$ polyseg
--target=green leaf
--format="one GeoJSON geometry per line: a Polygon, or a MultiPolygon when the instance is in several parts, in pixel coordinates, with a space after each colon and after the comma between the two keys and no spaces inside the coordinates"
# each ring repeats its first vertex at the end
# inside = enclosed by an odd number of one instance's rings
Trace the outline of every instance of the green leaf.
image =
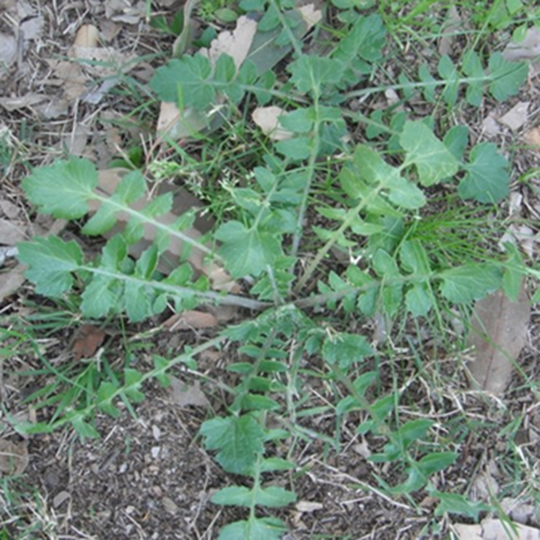
{"type": "Polygon", "coordinates": [[[250,275],[258,276],[265,270],[267,265],[272,265],[278,256],[282,255],[280,243],[274,235],[266,232],[262,232],[257,229],[247,228],[241,223],[237,221],[231,221],[219,227],[215,234],[216,239],[222,242],[219,253],[226,262],[227,268],[235,278],[250,275]]]}
{"type": "Polygon", "coordinates": [[[124,373],[124,382],[125,388],[123,394],[132,401],[138,403],[145,399],[145,395],[141,392],[139,390],[142,384],[143,378],[143,374],[137,370],[132,368],[125,368],[124,373]]]}
{"type": "Polygon", "coordinates": [[[36,168],[22,183],[23,188],[30,201],[38,206],[40,213],[51,214],[56,218],[69,219],[79,219],[89,211],[88,200],[96,197],[94,191],[98,184],[98,175],[94,164],[88,160],[73,157],[66,161],[57,161],[52,166],[36,168]]]}
{"type": "Polygon", "coordinates": [[[454,463],[459,455],[454,452],[448,451],[446,452],[435,452],[428,454],[421,458],[417,465],[426,476],[429,476],[446,468],[454,463]]]}
{"type": "Polygon", "coordinates": [[[212,71],[209,59],[200,54],[193,56],[184,55],[181,59],[172,59],[165,66],[159,67],[150,82],[150,86],[161,101],[178,103],[181,108],[193,107],[199,110],[203,110],[215,102],[216,94],[215,86],[210,81],[212,71]]]}
{"type": "Polygon", "coordinates": [[[505,250],[508,254],[508,258],[504,266],[503,283],[503,288],[506,295],[512,302],[517,302],[521,289],[523,278],[527,271],[527,268],[522,255],[518,248],[513,244],[507,242],[504,244],[505,250]]]}
{"type": "Polygon", "coordinates": [[[313,140],[311,137],[296,137],[291,139],[279,141],[275,145],[276,150],[285,157],[295,161],[307,159],[310,155],[312,150],[313,140]]]}
{"type": "Polygon", "coordinates": [[[82,295],[81,311],[89,318],[100,318],[105,316],[120,303],[122,291],[122,285],[118,280],[113,277],[100,275],[95,275],[90,283],[86,287],[82,295]]]}
{"type": "Polygon", "coordinates": [[[470,162],[465,166],[467,173],[461,181],[458,188],[458,193],[463,200],[472,199],[482,203],[490,203],[494,204],[500,201],[509,194],[509,177],[507,171],[508,163],[506,159],[498,153],[496,144],[486,142],[476,145],[470,153],[470,162]]]}
{"type": "Polygon", "coordinates": [[[124,176],[116,189],[114,194],[102,200],[99,208],[92,218],[85,225],[82,230],[83,234],[94,235],[98,235],[103,234],[111,229],[117,221],[116,214],[132,204],[146,194],[146,181],[139,170],[130,172],[130,173],[124,176]]]}
{"type": "Polygon", "coordinates": [[[245,521],[238,521],[225,526],[220,532],[218,540],[280,540],[285,532],[287,531],[286,527],[282,521],[276,518],[257,518],[253,516],[245,521]]]}
{"type": "Polygon", "coordinates": [[[282,127],[287,130],[296,133],[303,133],[308,132],[313,128],[314,120],[314,109],[311,107],[300,108],[279,117],[279,121],[282,127]]]}
{"type": "Polygon", "coordinates": [[[219,490],[216,494],[212,496],[211,501],[216,504],[227,505],[235,505],[249,507],[253,504],[274,508],[282,507],[296,501],[296,496],[295,494],[280,487],[272,486],[265,488],[259,486],[252,489],[236,486],[232,486],[219,490]]]}
{"type": "Polygon", "coordinates": [[[100,384],[97,395],[97,404],[100,409],[114,418],[118,418],[121,414],[121,411],[116,407],[112,404],[112,399],[116,394],[118,387],[110,381],[105,381],[100,384]]]}
{"type": "Polygon", "coordinates": [[[248,414],[241,416],[230,416],[223,418],[215,418],[203,423],[200,431],[205,440],[205,447],[210,450],[218,450],[217,460],[224,470],[231,473],[249,475],[257,459],[264,451],[264,439],[265,435],[263,429],[253,416],[248,414]]]}
{"type": "Polygon", "coordinates": [[[422,88],[423,94],[427,102],[431,103],[435,103],[435,92],[436,88],[435,84],[437,81],[432,75],[427,65],[424,62],[419,69],[419,80],[427,85],[422,88]]]}
{"type": "Polygon", "coordinates": [[[18,244],[19,251],[18,258],[22,263],[28,266],[25,275],[29,280],[36,284],[36,293],[52,297],[56,297],[71,289],[73,282],[73,277],[71,273],[80,268],[83,261],[83,252],[75,241],[66,242],[57,237],[41,238],[37,236],[34,240],[18,244]]]}
{"type": "Polygon", "coordinates": [[[430,265],[427,253],[419,239],[415,239],[413,240],[409,240],[402,242],[400,249],[400,255],[401,263],[404,269],[416,275],[425,276],[430,275],[430,265]]]}
{"type": "MultiPolygon", "coordinates": [[[[359,58],[369,62],[375,62],[381,58],[386,36],[383,19],[378,15],[374,14],[366,17],[355,14],[354,23],[341,40],[333,55],[334,58],[342,61],[347,68],[348,73],[347,79],[348,83],[356,75],[354,67],[359,65],[354,61],[359,58]]],[[[338,79],[336,76],[336,83],[338,79]]]]}
{"type": "Polygon", "coordinates": [[[466,53],[463,63],[463,70],[465,74],[473,80],[469,82],[466,93],[466,99],[468,103],[479,108],[482,102],[484,70],[480,59],[477,53],[473,51],[470,51],[466,53]]]}
{"type": "Polygon", "coordinates": [[[295,468],[295,464],[285,459],[272,457],[262,460],[261,465],[261,472],[270,472],[286,470],[290,470],[295,468]]]}
{"type": "Polygon", "coordinates": [[[488,294],[500,288],[502,281],[501,271],[497,266],[486,263],[473,263],[441,272],[438,276],[443,282],[440,288],[441,294],[449,301],[455,303],[465,303],[482,298],[488,294]]]}
{"type": "Polygon", "coordinates": [[[330,364],[338,364],[340,368],[345,370],[355,363],[360,361],[373,354],[373,350],[364,336],[346,333],[341,333],[325,339],[322,350],[324,360],[330,364]]]}
{"type": "Polygon", "coordinates": [[[420,183],[426,186],[430,186],[440,181],[457,173],[458,168],[458,164],[455,158],[445,145],[439,140],[435,136],[431,130],[422,121],[407,121],[400,136],[400,144],[406,152],[406,163],[415,165],[417,169],[420,183]]]}
{"type": "Polygon", "coordinates": [[[489,90],[492,96],[499,101],[505,101],[509,97],[517,94],[527,78],[528,72],[528,66],[526,62],[512,62],[505,60],[501,53],[496,52],[490,57],[488,65],[490,75],[493,80],[489,86],[489,90]]]}
{"type": "Polygon", "coordinates": [[[389,192],[388,198],[391,202],[400,207],[408,209],[416,209],[425,205],[426,201],[425,195],[419,188],[409,181],[397,174],[387,178],[386,182],[389,192]]]}
{"type": "Polygon", "coordinates": [[[415,284],[406,292],[405,299],[407,310],[416,317],[421,317],[427,315],[427,314],[433,305],[433,299],[429,290],[425,284],[415,284]]]}
{"type": "Polygon", "coordinates": [[[449,106],[453,106],[456,101],[460,84],[460,79],[459,72],[449,57],[446,55],[440,59],[438,66],[438,72],[441,78],[446,81],[446,84],[442,94],[442,98],[449,106]]]}
{"type": "Polygon", "coordinates": [[[441,500],[435,511],[435,516],[441,516],[445,514],[450,514],[466,516],[472,519],[476,522],[479,518],[479,513],[493,509],[488,505],[479,501],[471,501],[462,495],[436,491],[432,491],[430,495],[441,500]]]}
{"type": "Polygon", "coordinates": [[[312,92],[321,93],[321,90],[324,85],[335,85],[340,79],[344,70],[344,66],[342,62],[338,60],[314,55],[309,55],[303,54],[296,60],[288,65],[287,69],[292,75],[290,80],[295,86],[299,92],[304,93],[312,92]]]}
{"type": "Polygon", "coordinates": [[[462,125],[456,125],[447,132],[444,138],[444,143],[457,160],[461,161],[468,143],[468,133],[469,131],[467,127],[462,125]]]}

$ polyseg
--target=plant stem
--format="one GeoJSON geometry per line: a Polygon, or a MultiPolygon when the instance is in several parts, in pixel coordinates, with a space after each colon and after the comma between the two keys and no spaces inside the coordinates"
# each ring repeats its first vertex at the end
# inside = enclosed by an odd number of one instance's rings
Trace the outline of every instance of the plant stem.
{"type": "Polygon", "coordinates": [[[328,240],[324,246],[319,250],[316,256],[310,264],[304,274],[295,287],[296,292],[297,291],[301,290],[310,278],[326,255],[344,231],[350,226],[361,210],[370,205],[372,199],[374,199],[379,193],[383,186],[377,186],[369,196],[364,199],[362,199],[358,205],[349,211],[345,219],[341,225],[328,240]]]}

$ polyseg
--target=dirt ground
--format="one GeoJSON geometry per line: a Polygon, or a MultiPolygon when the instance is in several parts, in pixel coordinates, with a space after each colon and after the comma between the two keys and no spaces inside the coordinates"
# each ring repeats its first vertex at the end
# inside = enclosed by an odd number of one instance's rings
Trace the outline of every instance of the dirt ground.
{"type": "MultiPolygon", "coordinates": [[[[203,448],[197,433],[209,410],[222,407],[218,389],[204,388],[208,405],[179,405],[172,392],[156,384],[145,387],[146,400],[135,408],[136,418],[125,407],[119,420],[98,414],[95,425],[103,437],[82,442],[69,430],[20,438],[10,426],[9,414],[35,414],[45,420],[51,408],[30,412],[20,401],[41,378],[10,377],[9,369],[37,369],[40,361],[29,349],[4,365],[2,399],[4,436],[27,449],[28,462],[18,486],[23,493],[18,515],[4,505],[1,512],[5,538],[16,538],[27,526],[27,539],[163,540],[216,538],[220,527],[243,514],[211,504],[211,495],[231,480],[203,448]]],[[[94,104],[86,86],[92,77],[107,77],[111,73],[73,70],[62,63],[70,56],[76,32],[82,24],[95,24],[103,34],[106,46],[116,51],[119,65],[137,56],[145,56],[128,71],[135,88],[142,88],[163,60],[152,56],[169,50],[171,42],[145,23],[145,2],[78,0],[73,2],[37,0],[0,0],[0,52],[7,67],[0,70],[0,128],[13,134],[20,143],[12,163],[4,167],[1,189],[0,209],[4,218],[11,213],[22,231],[16,241],[56,226],[49,221],[30,223],[27,204],[22,198],[20,182],[31,166],[47,163],[67,152],[88,156],[98,164],[107,164],[127,140],[135,140],[145,128],[140,122],[109,123],[131,117],[133,103],[120,92],[106,93],[94,104]]],[[[418,500],[420,511],[405,500],[392,500],[373,488],[373,473],[383,474],[389,482],[393,473],[366,461],[365,443],[354,434],[353,417],[342,429],[342,447],[337,453],[320,441],[305,442],[294,448],[294,459],[303,473],[275,478],[278,483],[292,482],[299,501],[280,514],[292,529],[286,540],[345,538],[360,540],[411,540],[419,538],[445,538],[450,526],[444,517],[433,517],[433,500],[418,500]]],[[[483,500],[495,482],[508,498],[523,495],[530,505],[538,502],[527,498],[532,485],[540,492],[538,465],[532,467],[537,476],[511,485],[509,481],[516,457],[515,438],[504,437],[489,426],[508,424],[512,418],[527,414],[520,440],[529,459],[540,461],[540,412],[531,393],[521,388],[517,377],[505,403],[490,402],[467,390],[465,373],[454,374],[454,387],[436,395],[415,377],[412,359],[404,359],[402,379],[441,427],[463,449],[458,463],[438,478],[439,489],[473,485],[471,496],[483,500]],[[462,417],[478,427],[465,437],[453,428],[462,417]]],[[[0,316],[32,320],[27,300],[43,306],[46,302],[32,293],[21,278],[18,288],[1,300],[0,316]]],[[[68,361],[72,327],[49,332],[36,330],[42,337],[40,344],[52,366],[68,361]]],[[[529,380],[540,380],[537,325],[540,314],[533,312],[530,339],[520,363],[529,380]]],[[[185,331],[149,341],[154,351],[165,355],[210,334],[185,331]]],[[[427,356],[424,368],[432,373],[455,371],[458,358],[427,356]]],[[[517,173],[540,167],[540,153],[515,154],[517,173]]],[[[234,351],[202,359],[201,372],[229,362],[234,351]]],[[[539,115],[539,89],[529,84],[515,101],[530,101],[539,115]]],[[[331,433],[336,426],[325,418],[306,420],[304,427],[331,433]]],[[[528,195],[527,203],[534,218],[540,210],[540,201],[528,195]]],[[[150,134],[156,110],[141,114],[150,134]]],[[[525,519],[529,525],[540,526],[538,508],[525,519]]],[[[158,1],[165,14],[179,3],[158,1]]],[[[180,370],[174,374],[189,385],[194,379],[180,370]]],[[[503,147],[508,133],[503,131],[494,136],[503,147]]],[[[107,353],[113,357],[121,350],[112,346],[107,353]]],[[[142,344],[143,365],[149,344],[142,344]]],[[[313,384],[322,397],[328,390],[313,384]]],[[[62,233],[68,238],[75,233],[69,228],[62,233]]],[[[284,446],[280,451],[285,458],[289,449],[284,446]]],[[[367,441],[376,447],[381,441],[367,441]]],[[[8,498],[4,483],[4,504],[8,498]]]]}

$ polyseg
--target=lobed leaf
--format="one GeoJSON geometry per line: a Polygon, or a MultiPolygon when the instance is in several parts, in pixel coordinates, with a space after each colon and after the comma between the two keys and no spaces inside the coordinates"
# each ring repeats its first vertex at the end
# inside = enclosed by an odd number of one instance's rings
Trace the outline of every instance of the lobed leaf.
{"type": "Polygon", "coordinates": [[[489,203],[494,204],[500,201],[509,194],[509,176],[507,171],[508,163],[506,159],[498,153],[496,144],[486,142],[476,145],[470,153],[470,162],[465,165],[467,173],[461,181],[458,188],[458,193],[463,200],[472,199],[482,203],[489,203]]]}
{"type": "Polygon", "coordinates": [[[89,211],[88,201],[94,197],[94,191],[98,185],[98,173],[93,163],[86,159],[72,157],[68,160],[59,160],[50,166],[37,168],[22,182],[22,186],[29,200],[36,205],[41,213],[50,214],[57,218],[68,219],[79,219],[89,211]]]}
{"type": "Polygon", "coordinates": [[[200,431],[205,440],[205,447],[211,450],[218,450],[217,460],[226,472],[249,475],[258,457],[263,454],[265,433],[259,423],[249,414],[241,416],[230,416],[223,418],[217,417],[202,424],[200,431]]]}
{"type": "Polygon", "coordinates": [[[442,141],[437,139],[430,128],[420,121],[407,121],[400,136],[400,144],[406,152],[406,161],[407,165],[412,164],[416,166],[420,183],[425,186],[430,186],[456,174],[458,170],[458,162],[442,141]]]}
{"type": "Polygon", "coordinates": [[[19,251],[18,258],[22,263],[28,266],[25,276],[36,285],[36,292],[51,297],[56,297],[71,289],[73,282],[72,272],[78,270],[83,263],[83,254],[81,249],[75,241],[66,242],[57,237],[52,236],[47,238],[38,237],[29,242],[20,243],[18,247],[19,251]]]}

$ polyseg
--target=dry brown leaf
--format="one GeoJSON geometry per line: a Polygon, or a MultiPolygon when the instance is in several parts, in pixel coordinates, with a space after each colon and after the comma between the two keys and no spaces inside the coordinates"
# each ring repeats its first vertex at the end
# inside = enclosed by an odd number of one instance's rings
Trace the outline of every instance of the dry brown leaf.
{"type": "Polygon", "coordinates": [[[512,523],[513,527],[511,529],[509,523],[496,519],[492,519],[488,518],[483,520],[479,525],[454,524],[453,528],[457,536],[457,540],[510,540],[540,540],[540,530],[528,526],[512,523]],[[512,530],[515,526],[516,535],[512,530]]]}
{"type": "Polygon", "coordinates": [[[0,66],[4,66],[8,67],[12,65],[15,61],[17,57],[17,40],[13,35],[4,33],[0,33],[0,66]]]}
{"type": "Polygon", "coordinates": [[[269,106],[267,107],[259,107],[254,110],[252,114],[252,118],[256,125],[260,127],[264,134],[268,136],[272,140],[284,140],[289,139],[294,136],[292,133],[280,127],[279,118],[288,112],[277,106],[269,106]]]}
{"type": "Polygon", "coordinates": [[[531,309],[527,292],[523,285],[517,302],[511,302],[503,292],[499,291],[476,303],[472,317],[469,343],[475,347],[475,359],[467,366],[474,385],[484,390],[497,394],[504,392],[508,385],[512,376],[513,366],[526,342],[531,309]]]}
{"type": "Polygon", "coordinates": [[[18,242],[24,240],[26,237],[26,228],[23,222],[7,220],[0,218],[0,243],[7,245],[14,245],[18,242]]]}
{"type": "Polygon", "coordinates": [[[452,5],[448,10],[446,23],[441,37],[439,41],[438,48],[439,53],[441,56],[448,55],[452,52],[455,39],[455,33],[460,30],[462,23],[461,17],[456,6],[452,5]]]}
{"type": "Polygon", "coordinates": [[[175,377],[171,376],[170,378],[171,382],[171,396],[174,402],[181,407],[194,406],[207,407],[209,403],[205,395],[200,388],[200,381],[196,381],[190,385],[175,377]]]}
{"type": "Polygon", "coordinates": [[[487,136],[492,138],[497,136],[501,130],[499,125],[497,121],[492,113],[491,113],[483,119],[482,124],[482,132],[487,136]]]}
{"type": "Polygon", "coordinates": [[[317,1],[312,3],[307,4],[298,8],[299,13],[300,13],[307,27],[306,31],[308,31],[314,26],[322,19],[321,2],[317,1]]]}
{"type": "Polygon", "coordinates": [[[38,39],[41,35],[43,30],[44,22],[44,18],[41,16],[36,16],[27,18],[20,23],[19,29],[24,40],[34,40],[38,39]]]}
{"type": "Polygon", "coordinates": [[[200,53],[209,58],[212,64],[215,64],[218,58],[223,54],[227,54],[233,58],[237,69],[239,68],[247,56],[251,47],[257,28],[257,22],[245,16],[242,16],[237,20],[236,27],[233,31],[222,31],[211,43],[209,49],[201,49],[200,53]]]}
{"type": "Polygon", "coordinates": [[[208,116],[203,115],[199,112],[191,108],[181,111],[174,102],[161,102],[159,115],[156,128],[161,138],[165,134],[174,140],[176,140],[192,136],[210,125],[208,116]]]}
{"type": "Polygon", "coordinates": [[[32,93],[29,93],[23,96],[4,97],[0,98],[0,106],[9,111],[14,111],[23,108],[30,107],[37,104],[50,99],[49,96],[45,95],[32,93]]]}
{"type": "Polygon", "coordinates": [[[75,336],[72,347],[73,359],[78,362],[82,358],[90,358],[94,355],[104,340],[105,332],[99,328],[93,325],[85,324],[78,329],[75,336]]]}
{"type": "Polygon", "coordinates": [[[77,32],[73,43],[75,46],[86,47],[97,47],[99,39],[99,31],[97,27],[90,24],[86,24],[81,26],[77,32]]]}
{"type": "Polygon", "coordinates": [[[25,281],[24,272],[25,268],[19,265],[5,272],[0,272],[0,301],[10,296],[16,292],[21,286],[25,281]]]}
{"type": "Polygon", "coordinates": [[[527,122],[528,118],[528,109],[531,102],[519,102],[513,107],[504,115],[499,119],[499,122],[504,124],[514,131],[518,130],[520,128],[527,122]]]}
{"type": "Polygon", "coordinates": [[[12,442],[0,437],[0,474],[11,475],[17,476],[23,473],[29,463],[29,458],[26,443],[23,442],[19,443],[12,442]]]}
{"type": "Polygon", "coordinates": [[[540,149],[540,128],[538,127],[534,127],[525,133],[524,138],[525,142],[529,145],[538,148],[536,149],[540,149]]]}
{"type": "Polygon", "coordinates": [[[218,325],[218,319],[211,313],[194,310],[188,310],[181,313],[177,313],[168,318],[162,325],[170,331],[210,328],[218,325]]]}
{"type": "Polygon", "coordinates": [[[540,28],[534,26],[530,26],[532,27],[528,30],[524,39],[518,43],[511,42],[507,45],[502,54],[505,59],[510,61],[531,60],[530,75],[535,76],[540,73],[540,50],[540,28]]]}

